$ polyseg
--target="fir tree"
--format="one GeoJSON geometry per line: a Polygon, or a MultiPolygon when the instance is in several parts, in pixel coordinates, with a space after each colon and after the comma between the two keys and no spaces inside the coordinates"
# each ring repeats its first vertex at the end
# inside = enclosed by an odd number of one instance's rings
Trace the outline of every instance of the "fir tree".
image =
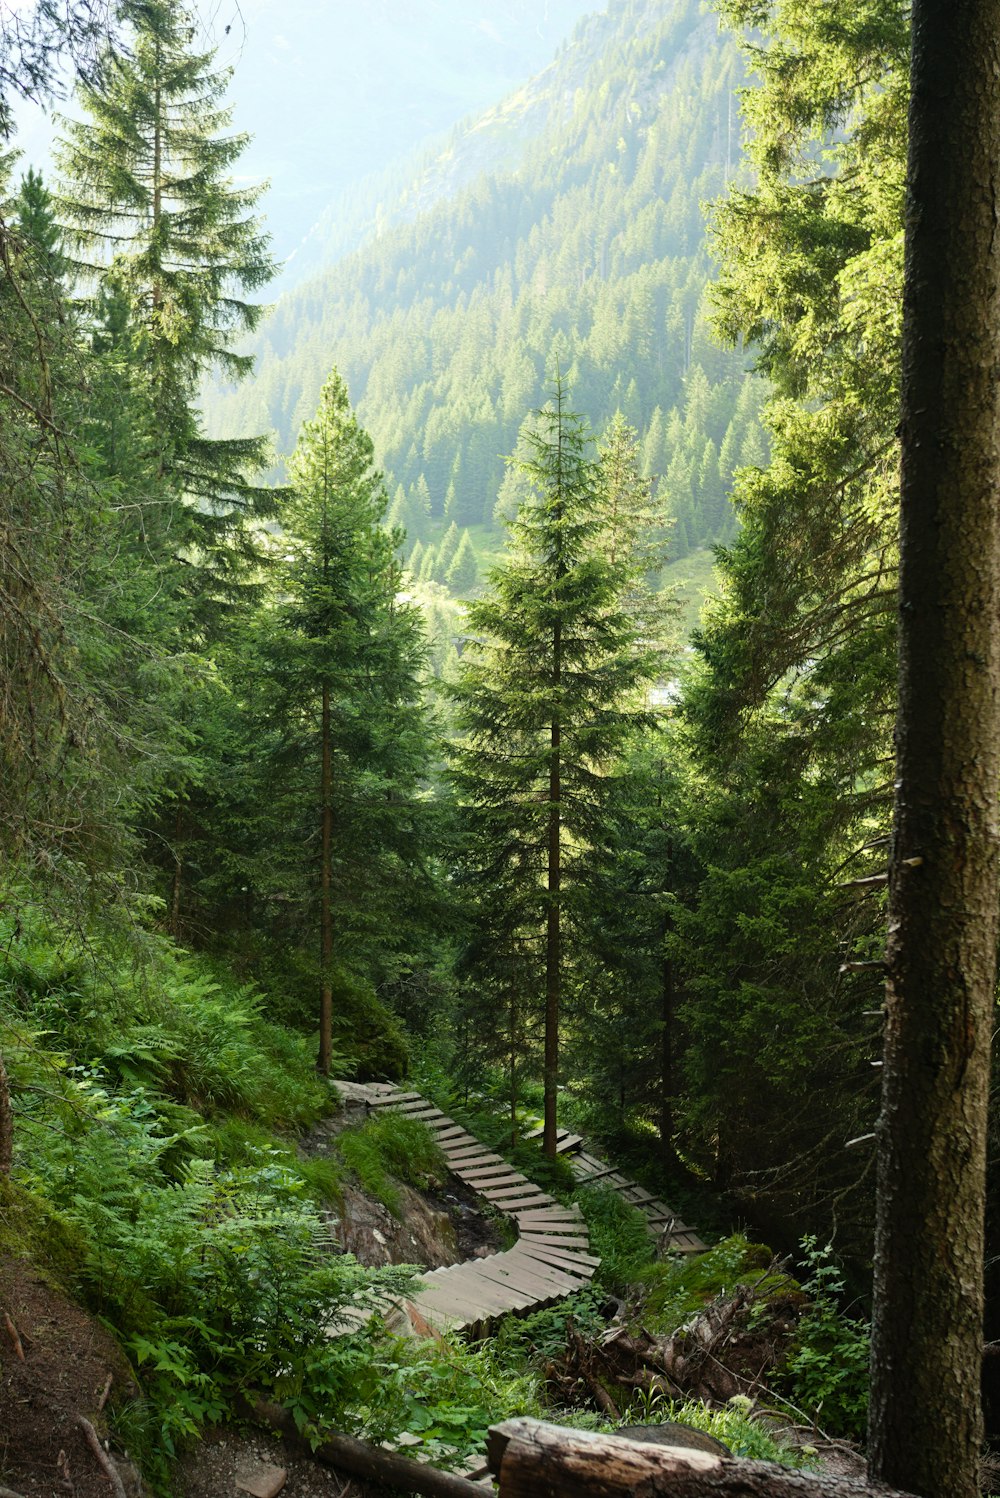
{"type": "Polygon", "coordinates": [[[464,530],[452,561],[447,571],[446,578],[448,586],[457,596],[465,596],[476,587],[479,576],[479,568],[476,554],[468,530],[464,530]]]}
{"type": "Polygon", "coordinates": [[[601,544],[604,527],[598,473],[587,452],[590,439],[580,418],[568,411],[562,382],[557,381],[551,404],[539,413],[522,466],[531,491],[512,524],[509,558],[490,573],[490,594],[468,608],[469,631],[482,641],[467,650],[456,695],[464,741],[455,753],[454,775],[466,807],[471,837],[468,875],[482,912],[475,940],[477,967],[495,984],[499,975],[509,1003],[531,977],[535,1014],[544,1013],[544,1148],[555,1155],[559,1041],[564,976],[566,917],[576,903],[583,849],[601,839],[618,756],[629,732],[645,718],[636,690],[656,672],[656,654],[641,644],[635,620],[623,599],[630,571],[611,564],[601,544]]]}
{"type": "Polygon", "coordinates": [[[439,581],[445,582],[448,570],[454,558],[459,546],[461,537],[458,526],[452,520],[447,527],[437,548],[436,574],[439,581]]]}
{"type": "Polygon", "coordinates": [[[30,166],[22,181],[16,204],[16,220],[18,232],[28,253],[35,257],[37,271],[47,278],[56,279],[63,274],[65,267],[62,252],[62,235],[53,210],[52,198],[39,173],[30,166]]]}
{"type": "Polygon", "coordinates": [[[259,687],[262,740],[269,748],[269,802],[258,854],[269,866],[261,878],[293,905],[315,933],[319,959],[320,1071],[330,1069],[335,994],[375,931],[389,947],[390,907],[401,922],[407,898],[400,886],[420,882],[413,871],[422,834],[417,782],[425,767],[427,742],[419,681],[424,649],[418,613],[397,601],[399,574],[391,535],[383,528],[387,501],[381,474],[373,468],[373,444],[352,413],[343,379],[334,371],[325,385],[316,419],[304,427],[289,470],[294,494],[288,508],[277,587],[283,601],[261,625],[259,665],[263,680],[259,687]],[[303,848],[314,850],[303,864],[303,848]]]}
{"type": "Polygon", "coordinates": [[[244,134],[226,134],[231,112],[221,103],[229,74],[212,70],[212,54],[192,51],[193,21],[186,9],[164,0],[129,0],[124,9],[133,34],[131,47],[107,52],[98,84],[81,83],[78,97],[86,118],[66,121],[58,158],[64,181],[59,204],[67,237],[92,280],[121,297],[129,312],[129,337],[138,381],[148,392],[152,477],[159,487],[142,525],[145,546],[174,563],[170,585],[186,596],[193,614],[203,614],[205,600],[238,597],[255,550],[248,520],[272,510],[275,492],[253,481],[268,456],[265,438],[208,439],[201,430],[195,406],[199,378],[213,365],[234,380],[248,374],[252,359],[233,350],[233,341],[256,326],[264,309],[244,297],[265,284],[275,269],[253,208],[263,188],[235,187],[230,174],[248,141],[244,134]]]}

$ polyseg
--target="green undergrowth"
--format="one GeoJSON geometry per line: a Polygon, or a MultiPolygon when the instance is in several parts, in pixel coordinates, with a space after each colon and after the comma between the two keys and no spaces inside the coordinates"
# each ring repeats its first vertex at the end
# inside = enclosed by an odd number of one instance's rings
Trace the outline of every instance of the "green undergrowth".
{"type": "Polygon", "coordinates": [[[814,1238],[804,1239],[801,1250],[804,1273],[800,1281],[774,1265],[771,1249],[735,1234],[702,1254],[682,1259],[667,1259],[643,1268],[639,1277],[644,1290],[641,1314],[644,1325],[655,1333],[670,1334],[719,1296],[730,1295],[738,1284],[754,1286],[758,1316],[763,1317],[770,1299],[790,1300],[800,1308],[794,1336],[783,1363],[767,1377],[772,1392],[779,1404],[785,1401],[793,1418],[807,1418],[830,1436],[863,1440],[867,1421],[869,1330],[866,1322],[842,1310],[843,1277],[830,1249],[818,1246],[814,1238]]]}
{"type": "Polygon", "coordinates": [[[10,1257],[27,1259],[52,1283],[62,1289],[70,1289],[86,1243],[83,1234],[53,1207],[52,1203],[17,1180],[0,1176],[0,1258],[10,1257]]]}
{"type": "MultiPolygon", "coordinates": [[[[546,1418],[541,1370],[526,1360],[511,1361],[495,1339],[471,1346],[451,1336],[432,1343],[393,1338],[375,1349],[371,1403],[355,1405],[353,1413],[362,1435],[375,1442],[390,1441],[402,1431],[415,1438],[420,1455],[446,1470],[485,1450],[489,1426],[522,1415],[546,1418]]],[[[405,1454],[418,1454],[409,1443],[405,1454]]]]}
{"type": "Polygon", "coordinates": [[[596,1184],[579,1188],[574,1195],[587,1222],[592,1253],[600,1258],[601,1264],[595,1272],[595,1282],[609,1290],[622,1290],[638,1281],[654,1264],[654,1248],[645,1217],[639,1210],[627,1203],[617,1191],[609,1185],[596,1184]]]}
{"type": "Polygon", "coordinates": [[[625,1413],[622,1424],[655,1424],[673,1422],[707,1433],[725,1444],[736,1457],[771,1462],[794,1468],[808,1468],[815,1465],[815,1454],[782,1439],[780,1433],[765,1421],[750,1399],[738,1395],[722,1408],[712,1407],[699,1400],[672,1400],[655,1390],[652,1395],[638,1397],[625,1413]]]}
{"type": "MultiPolygon", "coordinates": [[[[335,1105],[331,1087],[314,1073],[312,1038],[275,1024],[255,989],[162,939],[93,925],[67,933],[31,905],[0,906],[0,1046],[12,1081],[16,1145],[14,1177],[0,1186],[0,1251],[28,1256],[113,1328],[135,1372],[141,1398],[109,1407],[112,1436],[137,1456],[158,1492],[169,1492],[171,1459],[209,1425],[229,1418],[241,1391],[262,1392],[289,1407],[303,1432],[317,1439],[330,1427],[382,1441],[414,1436],[433,1460],[446,1465],[481,1450],[487,1426],[517,1413],[606,1429],[598,1415],[546,1405],[545,1370],[566,1348],[567,1319],[584,1336],[600,1335],[609,1295],[639,1281],[647,1298],[643,1314],[654,1329],[670,1329],[737,1280],[766,1274],[770,1257],[759,1246],[731,1238],[700,1258],[654,1264],[643,1217],[608,1187],[577,1187],[566,1161],[546,1162],[537,1143],[504,1148],[505,1121],[486,1103],[472,1111],[437,1093],[449,1114],[563,1200],[579,1200],[601,1268],[593,1286],[555,1307],[502,1322],[495,1337],[474,1347],[449,1339],[402,1344],[386,1334],[377,1315],[363,1332],[331,1337],[351,1308],[410,1293],[413,1269],[367,1270],[333,1249],[328,1218],[349,1176],[396,1211],[400,1181],[423,1189],[444,1179],[446,1161],[426,1124],[388,1112],[338,1136],[324,1155],[301,1158],[296,1139],[335,1105]]],[[[857,1418],[857,1384],[839,1374],[847,1343],[836,1319],[836,1280],[820,1256],[807,1289],[812,1307],[786,1369],[785,1394],[803,1408],[819,1408],[847,1430],[857,1418]]],[[[852,1380],[861,1358],[856,1327],[849,1328],[852,1380]]]]}
{"type": "Polygon", "coordinates": [[[841,1305],[846,1283],[829,1246],[821,1247],[813,1235],[803,1239],[800,1250],[805,1271],[801,1288],[807,1302],[798,1322],[794,1344],[775,1383],[778,1393],[785,1395],[796,1412],[803,1409],[828,1436],[864,1439],[867,1424],[870,1330],[867,1321],[844,1312],[841,1305]]]}
{"type": "Polygon", "coordinates": [[[591,1288],[525,1317],[506,1316],[500,1320],[492,1337],[472,1345],[452,1336],[430,1342],[403,1341],[386,1344],[377,1354],[378,1378],[376,1407],[359,1409],[363,1433],[372,1440],[392,1439],[392,1432],[403,1429],[418,1442],[423,1455],[445,1469],[484,1452],[489,1426],[522,1415],[588,1429],[610,1429],[605,1417],[581,1409],[565,1410],[550,1404],[545,1392],[546,1365],[566,1351],[568,1320],[585,1336],[598,1336],[605,1323],[603,1295],[591,1288]]]}
{"type": "Polygon", "coordinates": [[[447,1161],[432,1132],[425,1123],[396,1112],[386,1111],[371,1117],[360,1127],[346,1131],[337,1138],[336,1145],[339,1155],[365,1191],[380,1201],[396,1216],[401,1209],[399,1182],[424,1190],[443,1184],[447,1176],[447,1161]]]}
{"type": "MultiPolygon", "coordinates": [[[[169,1492],[171,1459],[207,1426],[229,1417],[240,1391],[261,1391],[288,1406],[306,1431],[339,1422],[370,1383],[376,1332],[330,1338],[348,1309],[408,1293],[414,1269],[366,1270],[347,1255],[334,1253],[323,1204],[336,1201],[348,1164],[335,1158],[300,1159],[295,1139],[336,1103],[329,1084],[315,1076],[313,1039],[271,1023],[255,990],[161,939],[89,921],[67,930],[10,890],[0,916],[0,1044],[9,1075],[16,1120],[13,1179],[0,1188],[0,1250],[25,1257],[79,1299],[115,1332],[135,1372],[141,1398],[108,1407],[113,1437],[132,1451],[159,1492],[169,1492]]],[[[371,1156],[411,1178],[439,1164],[427,1131],[385,1120],[371,1156]]]]}

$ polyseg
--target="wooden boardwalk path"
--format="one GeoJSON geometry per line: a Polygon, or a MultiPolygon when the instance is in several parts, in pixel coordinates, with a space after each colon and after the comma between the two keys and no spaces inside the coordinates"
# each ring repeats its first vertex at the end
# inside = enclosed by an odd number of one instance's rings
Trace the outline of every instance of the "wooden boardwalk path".
{"type": "MultiPolygon", "coordinates": [[[[589,1284],[600,1261],[591,1252],[587,1225],[578,1207],[566,1208],[419,1094],[387,1083],[360,1084],[337,1082],[344,1100],[374,1112],[388,1108],[426,1123],[436,1137],[451,1172],[514,1221],[519,1241],[509,1250],[423,1273],[418,1290],[405,1303],[386,1312],[391,1328],[404,1333],[422,1329],[422,1323],[438,1331],[471,1329],[485,1324],[508,1312],[537,1310],[589,1284]]],[[[560,1129],[557,1146],[580,1183],[606,1183],[645,1215],[650,1229],[666,1252],[696,1253],[704,1251],[705,1244],[667,1204],[584,1147],[582,1138],[560,1129]]]]}
{"type": "MultiPolygon", "coordinates": [[[[564,1156],[579,1184],[600,1183],[613,1187],[627,1202],[639,1209],[646,1216],[650,1231],[659,1239],[662,1251],[689,1253],[704,1252],[706,1247],[695,1231],[686,1225],[678,1214],[664,1202],[647,1191],[620,1171],[584,1148],[582,1137],[561,1129],[557,1131],[557,1154],[564,1156]]],[[[525,1135],[525,1139],[541,1139],[542,1130],[540,1126],[525,1135]]]]}
{"type": "Polygon", "coordinates": [[[611,1186],[628,1202],[639,1209],[646,1217],[650,1232],[660,1239],[661,1251],[687,1254],[705,1252],[706,1246],[695,1231],[684,1223],[680,1216],[659,1198],[646,1191],[635,1182],[588,1151],[582,1150],[570,1158],[569,1162],[580,1185],[600,1182],[611,1186]]]}
{"type": "Polygon", "coordinates": [[[345,1101],[365,1104],[369,1110],[392,1109],[426,1123],[435,1135],[451,1171],[487,1201],[512,1218],[518,1230],[518,1241],[510,1250],[424,1273],[415,1294],[387,1318],[396,1331],[419,1329],[421,1321],[438,1331],[470,1329],[510,1312],[539,1309],[588,1285],[600,1261],[591,1252],[586,1223],[578,1207],[566,1208],[418,1094],[387,1084],[337,1083],[345,1101]]]}

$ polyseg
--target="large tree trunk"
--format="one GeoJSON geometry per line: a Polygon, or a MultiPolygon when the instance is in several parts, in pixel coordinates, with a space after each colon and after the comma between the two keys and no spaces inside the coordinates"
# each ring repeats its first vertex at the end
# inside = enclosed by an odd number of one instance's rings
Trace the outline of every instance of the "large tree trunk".
{"type": "Polygon", "coordinates": [[[324,681],[322,691],[321,746],[322,765],[321,774],[322,812],[321,839],[321,984],[318,1061],[317,1068],[322,1075],[329,1075],[332,1058],[332,982],[333,936],[331,879],[332,835],[332,783],[330,686],[324,681]]]}
{"type": "Polygon", "coordinates": [[[1000,353],[1000,261],[998,235],[1000,136],[1000,3],[995,0],[914,0],[903,361],[899,704],[897,790],[891,867],[883,1104],[880,1127],[870,1446],[870,1473],[930,1498],[974,1498],[982,1428],[979,1395],[982,1342],[983,1205],[988,1063],[997,938],[1000,631],[1000,459],[997,430],[1000,353]]]}

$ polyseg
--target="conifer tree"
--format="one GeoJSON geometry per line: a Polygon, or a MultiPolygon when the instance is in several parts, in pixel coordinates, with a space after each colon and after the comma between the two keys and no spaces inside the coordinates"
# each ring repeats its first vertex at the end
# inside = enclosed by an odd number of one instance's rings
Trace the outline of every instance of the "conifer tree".
{"type": "MultiPolygon", "coordinates": [[[[31,171],[0,215],[0,355],[7,392],[0,456],[0,768],[0,847],[11,864],[42,863],[65,886],[131,863],[135,809],[154,797],[163,765],[177,747],[165,702],[169,672],[152,655],[138,631],[122,627],[119,598],[128,585],[119,564],[121,496],[108,481],[103,455],[89,445],[94,413],[106,394],[99,361],[90,357],[66,289],[59,233],[46,187],[31,171]],[[147,693],[132,691],[136,669],[142,670],[147,693]]],[[[14,157],[0,157],[0,191],[4,190],[14,157]]]]}
{"type": "Polygon", "coordinates": [[[373,444],[352,413],[343,379],[334,370],[324,387],[316,420],[305,425],[289,469],[293,493],[287,511],[277,583],[281,601],[261,625],[256,661],[248,664],[249,691],[256,694],[267,785],[257,856],[260,883],[298,912],[303,928],[313,930],[319,952],[320,1071],[330,1070],[335,988],[373,931],[381,928],[383,945],[389,945],[390,909],[402,910],[401,883],[412,880],[421,837],[418,783],[425,766],[427,739],[419,678],[424,653],[418,612],[396,601],[400,575],[392,536],[383,525],[387,502],[382,476],[373,466],[373,444]]]}
{"type": "Polygon", "coordinates": [[[539,412],[522,467],[531,491],[512,524],[508,559],[490,572],[490,594],[468,608],[469,630],[483,642],[467,650],[456,695],[464,740],[455,753],[454,775],[466,807],[470,834],[468,877],[483,917],[477,929],[478,966],[489,978],[506,971],[519,986],[532,979],[535,1012],[544,1014],[544,1149],[555,1155],[560,1025],[565,967],[566,913],[572,914],[582,866],[581,851],[600,838],[614,780],[615,762],[630,731],[647,717],[638,698],[640,685],[655,673],[658,657],[641,642],[635,618],[623,599],[632,577],[629,568],[612,565],[601,543],[605,533],[598,472],[588,454],[589,436],[581,419],[569,411],[562,382],[557,379],[550,406],[539,412]]]}
{"type": "Polygon", "coordinates": [[[32,166],[22,179],[16,206],[17,229],[26,249],[35,255],[37,271],[48,277],[60,276],[64,268],[61,246],[62,236],[54,215],[51,196],[40,175],[32,166]]]}
{"type": "Polygon", "coordinates": [[[239,597],[254,546],[247,520],[273,509],[274,491],[254,481],[268,454],[265,438],[208,439],[201,430],[195,406],[199,378],[213,365],[235,380],[249,373],[251,357],[233,351],[233,341],[256,326],[264,309],[244,298],[268,282],[274,267],[253,208],[263,187],[236,187],[230,174],[248,141],[244,134],[226,134],[231,114],[221,101],[230,75],[213,69],[213,54],[193,51],[194,24],[190,12],[168,0],[128,0],[123,9],[132,33],[131,47],[106,53],[97,83],[81,82],[78,95],[85,118],[65,121],[58,159],[64,180],[59,205],[67,237],[92,281],[121,298],[128,311],[128,334],[137,382],[144,385],[149,408],[150,471],[157,490],[143,520],[143,544],[166,566],[174,562],[170,585],[186,597],[192,613],[203,613],[205,600],[239,597]]]}
{"type": "Polygon", "coordinates": [[[463,597],[474,589],[478,581],[479,569],[475,551],[467,528],[462,533],[458,546],[447,572],[447,583],[452,592],[463,597]]]}
{"type": "Polygon", "coordinates": [[[447,527],[437,548],[436,573],[439,581],[444,582],[448,571],[459,547],[461,539],[459,529],[455,522],[451,521],[447,527]]]}

